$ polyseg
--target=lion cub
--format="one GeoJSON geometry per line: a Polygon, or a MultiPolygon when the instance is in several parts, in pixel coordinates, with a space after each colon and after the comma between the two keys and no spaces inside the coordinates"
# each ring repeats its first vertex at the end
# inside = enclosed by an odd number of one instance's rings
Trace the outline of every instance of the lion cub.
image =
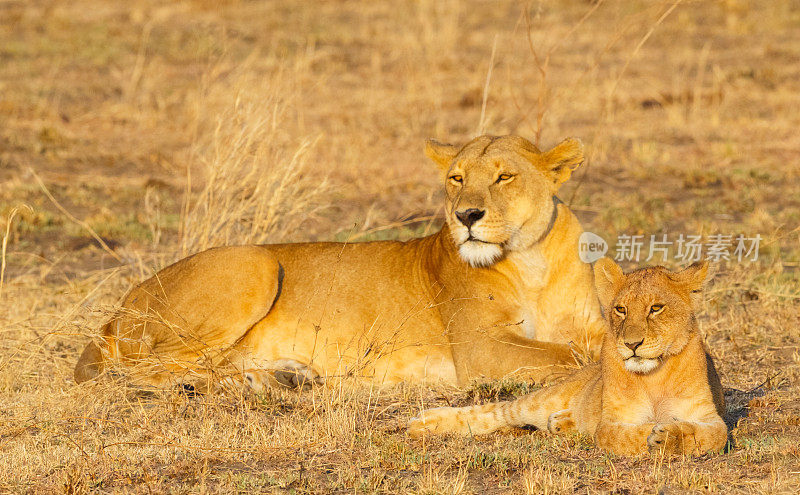
{"type": "Polygon", "coordinates": [[[531,425],[557,433],[575,430],[593,435],[600,448],[617,454],[637,454],[649,450],[682,453],[700,453],[725,447],[728,431],[723,420],[724,402],[720,380],[699,334],[694,309],[707,273],[707,262],[696,263],[679,272],[673,272],[661,267],[648,267],[624,274],[618,265],[606,257],[594,265],[596,289],[609,323],[603,343],[600,363],[583,368],[559,383],[513,401],[460,408],[439,408],[426,411],[409,422],[409,434],[417,436],[427,432],[438,433],[485,434],[506,426],[531,425]]]}

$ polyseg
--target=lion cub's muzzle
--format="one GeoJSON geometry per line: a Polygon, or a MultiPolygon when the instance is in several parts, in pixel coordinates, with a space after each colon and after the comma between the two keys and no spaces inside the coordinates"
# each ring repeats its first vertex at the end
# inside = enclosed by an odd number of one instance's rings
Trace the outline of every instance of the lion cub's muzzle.
{"type": "Polygon", "coordinates": [[[657,367],[660,362],[660,355],[652,355],[659,347],[658,339],[648,338],[645,328],[634,323],[624,323],[622,329],[621,335],[617,338],[617,349],[625,364],[625,368],[629,371],[636,373],[648,373],[657,367]]]}
{"type": "Polygon", "coordinates": [[[638,339],[632,339],[620,338],[617,342],[617,350],[624,363],[625,368],[630,372],[644,374],[652,371],[661,363],[661,356],[648,356],[653,347],[651,342],[645,343],[645,338],[638,339]]]}

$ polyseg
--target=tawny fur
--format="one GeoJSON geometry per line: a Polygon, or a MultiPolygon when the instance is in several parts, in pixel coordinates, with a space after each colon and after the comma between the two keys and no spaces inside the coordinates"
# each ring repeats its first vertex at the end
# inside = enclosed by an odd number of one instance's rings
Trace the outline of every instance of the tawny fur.
{"type": "Polygon", "coordinates": [[[693,300],[697,299],[707,271],[707,263],[696,264],[680,272],[671,272],[661,267],[644,268],[625,275],[613,261],[603,258],[595,264],[595,277],[599,296],[610,323],[603,342],[600,363],[586,367],[559,383],[513,401],[460,408],[443,408],[428,410],[409,422],[409,433],[415,436],[430,433],[486,434],[506,426],[532,425],[556,434],[574,430],[593,435],[599,448],[619,454],[633,454],[657,450],[692,454],[721,449],[727,442],[727,429],[723,420],[724,402],[721,385],[712,361],[704,346],[696,324],[693,300]],[[626,361],[640,361],[654,359],[654,367],[646,372],[629,371],[651,368],[627,365],[626,361]]]}
{"type": "Polygon", "coordinates": [[[433,381],[464,384],[477,375],[495,378],[517,372],[538,381],[575,363],[574,353],[596,356],[603,336],[603,321],[592,282],[591,268],[578,259],[579,222],[567,207],[554,200],[559,187],[583,159],[581,143],[570,139],[544,153],[522,138],[482,136],[459,148],[430,141],[425,152],[440,166],[446,181],[446,224],[439,233],[406,242],[312,243],[216,248],[179,261],[133,289],[123,302],[121,315],[104,325],[99,341],[88,345],[75,369],[76,381],[88,380],[100,373],[108,360],[125,365],[125,374],[148,383],[242,380],[257,388],[273,383],[320,382],[343,376],[360,376],[383,383],[433,381]],[[486,212],[469,230],[456,215],[469,207],[486,212]]]}

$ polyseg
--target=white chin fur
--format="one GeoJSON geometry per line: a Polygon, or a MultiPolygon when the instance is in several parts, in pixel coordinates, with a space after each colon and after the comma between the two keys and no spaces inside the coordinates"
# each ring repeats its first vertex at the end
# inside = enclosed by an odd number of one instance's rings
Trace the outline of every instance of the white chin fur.
{"type": "Polygon", "coordinates": [[[483,267],[491,265],[502,257],[503,251],[499,245],[472,241],[467,241],[459,246],[459,253],[462,259],[474,267],[483,267]]]}
{"type": "Polygon", "coordinates": [[[657,359],[650,359],[635,357],[625,360],[625,368],[629,371],[635,373],[645,374],[651,372],[657,367],[659,363],[657,359]]]}

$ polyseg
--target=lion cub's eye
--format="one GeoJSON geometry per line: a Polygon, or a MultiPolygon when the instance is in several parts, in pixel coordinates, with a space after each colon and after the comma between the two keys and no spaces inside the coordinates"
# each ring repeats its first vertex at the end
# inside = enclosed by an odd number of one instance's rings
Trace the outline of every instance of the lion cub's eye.
{"type": "Polygon", "coordinates": [[[625,316],[626,314],[626,308],[623,306],[619,305],[614,307],[614,312],[619,316],[625,316]]]}
{"type": "Polygon", "coordinates": [[[500,174],[496,181],[496,183],[498,183],[510,180],[514,177],[514,175],[505,173],[501,174],[500,174]]]}
{"type": "Polygon", "coordinates": [[[453,175],[449,177],[449,180],[459,184],[463,182],[463,177],[460,175],[453,175]]]}
{"type": "Polygon", "coordinates": [[[663,311],[665,305],[661,304],[655,304],[650,306],[650,314],[652,315],[656,315],[663,311]]]}

